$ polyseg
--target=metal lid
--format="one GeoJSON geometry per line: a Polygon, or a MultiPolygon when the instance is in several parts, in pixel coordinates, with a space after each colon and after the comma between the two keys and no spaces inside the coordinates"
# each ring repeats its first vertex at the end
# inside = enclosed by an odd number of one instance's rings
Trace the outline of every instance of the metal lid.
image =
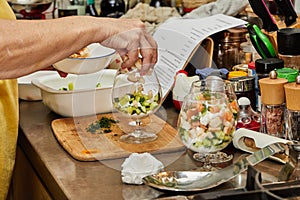
{"type": "Polygon", "coordinates": [[[298,28],[284,28],[277,31],[277,39],[278,49],[278,53],[284,55],[300,55],[300,47],[299,49],[300,43],[300,29],[298,28]]]}
{"type": "Polygon", "coordinates": [[[276,58],[266,58],[264,59],[257,59],[255,62],[255,66],[257,74],[258,73],[264,74],[268,74],[271,71],[275,69],[280,69],[284,67],[284,61],[282,59],[276,58]]]}

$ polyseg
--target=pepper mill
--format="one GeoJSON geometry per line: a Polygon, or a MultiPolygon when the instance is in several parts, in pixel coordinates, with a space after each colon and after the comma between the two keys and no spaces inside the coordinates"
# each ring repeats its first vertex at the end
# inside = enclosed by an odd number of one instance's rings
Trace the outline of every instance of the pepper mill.
{"type": "Polygon", "coordinates": [[[259,80],[259,84],[261,93],[261,103],[262,101],[261,110],[261,117],[260,132],[272,135],[278,137],[283,138],[285,129],[284,123],[285,109],[285,97],[284,86],[288,81],[283,78],[277,78],[277,72],[273,70],[270,73],[268,78],[264,78],[259,80]]]}
{"type": "Polygon", "coordinates": [[[300,94],[300,76],[297,76],[296,81],[296,82],[289,83],[284,86],[284,88],[286,95],[287,118],[287,135],[288,139],[299,142],[300,140],[300,106],[299,102],[300,94]]]}

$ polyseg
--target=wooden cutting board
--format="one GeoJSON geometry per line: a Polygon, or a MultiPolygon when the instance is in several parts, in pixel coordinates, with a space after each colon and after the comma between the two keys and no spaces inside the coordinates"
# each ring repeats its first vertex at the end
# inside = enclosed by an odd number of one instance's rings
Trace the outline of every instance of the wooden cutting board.
{"type": "Polygon", "coordinates": [[[155,154],[156,153],[175,152],[184,150],[185,148],[178,136],[177,131],[171,126],[160,118],[154,115],[142,121],[143,127],[146,131],[151,131],[157,133],[158,138],[154,141],[141,144],[132,144],[121,142],[120,137],[127,132],[133,130],[134,126],[129,125],[129,120],[118,114],[108,113],[110,114],[102,114],[94,116],[71,118],[64,118],[53,120],[51,125],[53,132],[61,146],[74,158],[81,161],[91,161],[122,158],[127,157],[132,153],[142,153],[147,152],[155,154]],[[92,124],[103,117],[119,120],[119,123],[113,124],[111,128],[112,132],[108,133],[92,133],[87,131],[87,128],[92,124]]]}

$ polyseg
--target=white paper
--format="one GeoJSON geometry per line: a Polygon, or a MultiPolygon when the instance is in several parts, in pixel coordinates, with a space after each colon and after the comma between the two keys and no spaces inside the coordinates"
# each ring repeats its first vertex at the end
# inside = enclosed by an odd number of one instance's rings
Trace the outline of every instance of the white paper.
{"type": "Polygon", "coordinates": [[[160,82],[163,88],[163,97],[165,97],[168,92],[172,87],[174,82],[174,78],[177,71],[183,69],[184,65],[191,54],[197,45],[203,40],[209,36],[218,32],[231,28],[243,25],[248,22],[233,17],[221,14],[216,15],[204,18],[194,19],[171,18],[158,27],[153,36],[156,41],[158,45],[159,57],[155,69],[157,73],[160,82]]]}

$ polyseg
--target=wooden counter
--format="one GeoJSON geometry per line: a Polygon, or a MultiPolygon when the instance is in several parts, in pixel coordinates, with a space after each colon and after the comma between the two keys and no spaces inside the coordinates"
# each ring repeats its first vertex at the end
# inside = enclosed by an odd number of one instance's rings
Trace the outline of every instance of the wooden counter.
{"type": "MultiPolygon", "coordinates": [[[[50,125],[53,119],[62,118],[48,109],[41,101],[35,102],[30,102],[20,101],[20,131],[18,144],[19,148],[14,181],[14,189],[15,197],[19,196],[23,199],[67,199],[78,200],[82,199],[86,200],[101,199],[124,199],[128,200],[135,199],[151,199],[156,198],[164,193],[153,189],[145,185],[130,185],[122,183],[120,169],[124,159],[111,160],[100,162],[81,162],[74,159],[60,146],[53,133],[50,125]],[[28,168],[32,169],[32,175],[22,167],[24,162],[27,162],[28,168]],[[37,179],[38,184],[30,184],[32,179],[37,179]],[[41,194],[32,194],[37,192],[41,190],[41,194]],[[28,172],[27,176],[23,175],[28,172]]],[[[198,164],[191,160],[188,152],[182,151],[181,152],[160,154],[156,156],[159,160],[163,162],[166,170],[187,170],[196,168],[198,164]]],[[[276,175],[279,169],[282,165],[268,159],[256,167],[261,171],[266,172],[266,178],[269,174],[276,175]]],[[[176,125],[178,112],[172,107],[170,103],[166,103],[165,107],[167,111],[168,121],[171,125],[176,125]]],[[[240,156],[243,152],[238,151],[231,147],[235,153],[234,158],[240,156]]],[[[235,180],[242,186],[244,182],[239,180],[243,175],[235,180]]],[[[272,181],[273,176],[270,175],[272,181]]]]}

